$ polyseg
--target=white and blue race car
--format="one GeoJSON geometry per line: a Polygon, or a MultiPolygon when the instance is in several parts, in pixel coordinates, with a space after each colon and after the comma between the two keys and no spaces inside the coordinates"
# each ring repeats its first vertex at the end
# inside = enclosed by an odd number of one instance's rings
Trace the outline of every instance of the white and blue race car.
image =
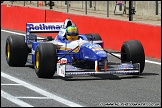
{"type": "Polygon", "coordinates": [[[9,66],[24,66],[28,62],[34,65],[36,75],[40,78],[52,78],[55,73],[58,75],[63,77],[76,75],[95,74],[134,74],[139,75],[143,72],[145,65],[145,55],[143,47],[141,43],[137,40],[131,40],[124,42],[121,48],[121,52],[109,52],[103,48],[103,43],[102,39],[99,34],[90,33],[88,34],[79,34],[79,39],[71,42],[67,41],[64,36],[66,27],[74,24],[70,19],[66,19],[65,22],[45,23],[26,23],[26,36],[10,35],[6,40],[6,60],[9,66]],[[47,36],[47,38],[39,38],[35,33],[43,33],[45,32],[58,32],[57,36],[53,40],[52,36],[47,36]],[[121,62],[119,63],[110,64],[108,59],[108,54],[109,54],[121,60],[121,62]],[[117,57],[112,53],[121,53],[121,58],[117,57]]]}

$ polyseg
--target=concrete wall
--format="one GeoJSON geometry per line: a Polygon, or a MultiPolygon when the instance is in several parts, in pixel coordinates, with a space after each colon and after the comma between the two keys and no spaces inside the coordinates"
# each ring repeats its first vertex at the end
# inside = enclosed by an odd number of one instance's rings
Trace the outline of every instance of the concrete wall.
{"type": "MultiPolygon", "coordinates": [[[[116,50],[120,50],[122,45],[124,41],[131,40],[139,40],[142,44],[144,48],[146,57],[147,56],[157,58],[161,58],[161,26],[151,25],[132,22],[113,19],[109,18],[110,19],[104,18],[100,18],[83,15],[72,14],[68,13],[51,10],[48,10],[35,8],[20,6],[10,6],[2,5],[1,3],[1,27],[11,29],[24,31],[25,33],[26,27],[26,23],[39,22],[61,22],[65,21],[66,18],[70,17],[75,24],[76,24],[79,29],[80,34],[81,33],[98,33],[104,41],[104,48],[106,48],[116,50]]],[[[57,35],[53,35],[54,38],[57,35]]],[[[48,35],[43,35],[46,36],[48,35]]]]}

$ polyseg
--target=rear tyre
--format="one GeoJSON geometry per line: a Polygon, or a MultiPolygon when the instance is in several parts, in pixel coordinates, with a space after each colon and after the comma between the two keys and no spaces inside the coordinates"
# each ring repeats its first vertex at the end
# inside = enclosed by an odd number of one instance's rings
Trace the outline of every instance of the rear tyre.
{"type": "Polygon", "coordinates": [[[52,36],[47,36],[47,41],[51,41],[54,40],[52,36]]]}
{"type": "Polygon", "coordinates": [[[28,55],[28,48],[26,43],[25,42],[25,37],[23,36],[14,35],[10,35],[6,40],[5,50],[6,60],[9,66],[24,66],[26,63],[28,55]]]}
{"type": "MultiPolygon", "coordinates": [[[[102,41],[102,39],[100,35],[96,33],[88,33],[90,34],[86,34],[84,35],[88,38],[87,39],[91,36],[95,37],[94,38],[94,41],[102,41]]],[[[101,43],[97,43],[100,44],[103,49],[103,42],[101,43]]]]}
{"type": "Polygon", "coordinates": [[[132,61],[132,63],[140,63],[140,75],[143,71],[145,66],[145,55],[143,47],[140,41],[136,40],[129,40],[131,41],[127,41],[123,43],[121,50],[121,62],[124,63],[132,61]]]}
{"type": "Polygon", "coordinates": [[[36,48],[35,52],[35,56],[34,65],[35,71],[38,77],[41,78],[49,78],[53,77],[54,74],[56,70],[57,58],[56,46],[54,44],[50,43],[40,43],[36,48]]]}
{"type": "Polygon", "coordinates": [[[87,38],[90,36],[96,37],[93,39],[95,40],[102,40],[102,39],[99,34],[95,33],[88,33],[90,34],[85,34],[87,38]]]}

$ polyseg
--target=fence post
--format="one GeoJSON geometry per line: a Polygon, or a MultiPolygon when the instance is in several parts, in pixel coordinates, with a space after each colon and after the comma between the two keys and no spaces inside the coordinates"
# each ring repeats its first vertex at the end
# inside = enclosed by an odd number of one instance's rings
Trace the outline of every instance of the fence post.
{"type": "Polygon", "coordinates": [[[49,1],[50,9],[53,9],[52,5],[52,1],[51,0],[49,1]]]}
{"type": "Polygon", "coordinates": [[[129,1],[129,21],[133,21],[133,15],[132,11],[133,7],[133,1],[129,1]]]}
{"type": "Polygon", "coordinates": [[[87,1],[85,1],[85,14],[87,14],[87,1]]]}
{"type": "Polygon", "coordinates": [[[83,0],[82,2],[82,10],[83,8],[83,0]]]}
{"type": "Polygon", "coordinates": [[[37,7],[39,7],[38,2],[37,0],[37,7]]]}
{"type": "Polygon", "coordinates": [[[109,1],[107,1],[107,17],[109,17],[109,1]]]}
{"type": "Polygon", "coordinates": [[[12,6],[13,4],[13,2],[15,1],[11,1],[12,6]]]}
{"type": "Polygon", "coordinates": [[[92,1],[90,1],[90,5],[89,5],[91,9],[92,7],[92,1]]]}
{"type": "Polygon", "coordinates": [[[67,3],[67,12],[69,12],[69,1],[65,2],[67,3]]]}
{"type": "Polygon", "coordinates": [[[155,1],[155,15],[158,15],[158,1],[155,1]]]}

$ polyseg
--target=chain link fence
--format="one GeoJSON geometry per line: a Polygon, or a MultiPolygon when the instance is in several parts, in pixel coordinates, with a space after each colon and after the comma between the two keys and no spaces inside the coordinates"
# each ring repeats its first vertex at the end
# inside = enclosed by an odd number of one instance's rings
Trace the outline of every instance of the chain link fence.
{"type": "MultiPolygon", "coordinates": [[[[41,8],[48,9],[65,12],[79,14],[91,16],[94,16],[108,18],[112,18],[124,20],[128,20],[129,14],[129,1],[53,1],[52,0],[53,6],[50,7],[50,1],[8,1],[8,4],[25,6],[32,7],[36,7],[41,8]]],[[[161,1],[133,1],[133,7],[135,10],[134,14],[133,15],[133,21],[146,23],[150,23],[150,21],[154,24],[160,24],[161,26],[161,1]]],[[[6,3],[7,3],[7,1],[3,2],[6,3]]]]}

